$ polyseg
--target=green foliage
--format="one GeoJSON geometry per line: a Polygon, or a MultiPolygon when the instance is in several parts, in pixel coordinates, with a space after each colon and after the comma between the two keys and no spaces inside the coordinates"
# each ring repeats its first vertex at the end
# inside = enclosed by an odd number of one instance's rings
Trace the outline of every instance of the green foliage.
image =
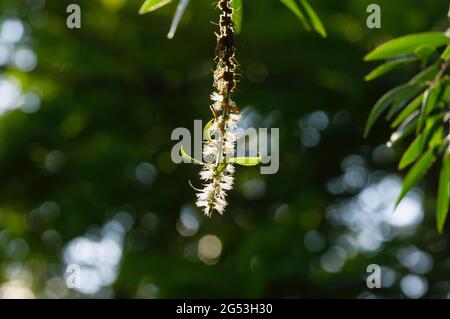
{"type": "Polygon", "coordinates": [[[424,46],[433,47],[437,48],[445,45],[450,43],[450,38],[441,32],[429,32],[427,33],[422,33],[409,35],[394,39],[385,43],[369,53],[364,57],[365,61],[372,61],[382,59],[391,58],[403,55],[414,53],[418,49],[424,46]]]}
{"type": "Polygon", "coordinates": [[[237,158],[231,158],[229,162],[243,166],[254,166],[258,165],[261,161],[262,160],[261,157],[235,157],[237,158]]]}
{"type": "Polygon", "coordinates": [[[415,49],[414,53],[423,61],[426,62],[429,57],[436,51],[436,47],[435,47],[431,45],[424,45],[415,49]]]}
{"type": "Polygon", "coordinates": [[[156,10],[171,2],[173,0],[146,0],[142,5],[140,8],[139,13],[140,14],[145,14],[156,10]]]}
{"type": "Polygon", "coordinates": [[[306,30],[309,31],[312,29],[325,38],[327,35],[325,28],[319,17],[309,3],[305,0],[300,0],[300,2],[302,9],[298,5],[295,0],[280,0],[286,7],[296,15],[306,30]]]}
{"type": "Polygon", "coordinates": [[[326,30],[322,22],[317,14],[311,6],[306,0],[299,0],[302,5],[309,19],[310,24],[311,24],[313,29],[324,38],[326,38],[327,34],[326,30]]]}
{"type": "Polygon", "coordinates": [[[184,160],[191,163],[199,165],[203,165],[204,163],[188,155],[185,151],[183,146],[181,146],[180,151],[181,154],[184,160]]]}
{"type": "Polygon", "coordinates": [[[233,0],[232,5],[234,12],[233,16],[235,29],[236,33],[238,34],[241,32],[242,28],[243,11],[242,0],[233,0]]]}
{"type": "Polygon", "coordinates": [[[450,155],[446,154],[443,159],[441,173],[440,171],[439,187],[438,191],[437,208],[437,223],[438,231],[442,234],[449,207],[449,203],[450,191],[449,193],[450,185],[450,155]]]}
{"type": "Polygon", "coordinates": [[[417,162],[408,173],[405,178],[403,184],[400,194],[397,199],[396,206],[397,206],[410,190],[413,186],[419,182],[434,163],[436,159],[434,152],[434,149],[429,149],[417,162]]]}
{"type": "Polygon", "coordinates": [[[399,166],[398,168],[401,170],[405,168],[416,161],[419,156],[421,155],[424,148],[424,135],[420,134],[415,139],[410,145],[403,155],[400,161],[399,166]]]}
{"type": "Polygon", "coordinates": [[[389,91],[382,96],[377,102],[373,108],[368,118],[365,130],[365,136],[367,136],[370,130],[376,121],[391,104],[396,100],[398,96],[406,92],[411,88],[411,84],[407,83],[409,84],[404,84],[394,88],[389,91]]]}
{"type": "Polygon", "coordinates": [[[443,59],[444,61],[449,59],[450,57],[450,46],[448,46],[443,53],[441,57],[442,61],[443,59]]]}
{"type": "MultiPolygon", "coordinates": [[[[399,163],[399,169],[403,169],[410,165],[414,164],[404,179],[403,186],[397,201],[397,206],[414,185],[415,185],[424,177],[440,153],[444,157],[441,168],[437,205],[437,225],[439,232],[442,232],[449,206],[449,170],[448,125],[450,110],[450,79],[448,74],[450,53],[450,46],[447,46],[439,57],[431,61],[430,65],[420,72],[409,81],[390,90],[379,99],[369,115],[365,130],[365,136],[369,133],[375,122],[384,112],[388,110],[387,120],[391,120],[395,114],[399,113],[390,126],[399,129],[391,135],[391,144],[406,136],[415,133],[416,136],[404,153],[399,163]]],[[[437,50],[450,43],[450,37],[440,32],[429,32],[403,36],[386,42],[365,56],[365,61],[372,61],[382,59],[395,58],[376,68],[364,78],[369,81],[379,77],[410,62],[420,59],[423,67],[432,60],[437,50]]]]}
{"type": "MultiPolygon", "coordinates": [[[[300,0],[302,10],[294,0],[279,0],[284,4],[297,16],[304,27],[307,31],[314,30],[324,38],[327,36],[326,30],[318,15],[309,3],[305,0],[300,0]]],[[[242,0],[233,0],[232,5],[234,12],[233,16],[236,33],[238,34],[242,31],[243,9],[242,0]]],[[[139,13],[142,14],[148,13],[156,10],[173,1],[171,0],[146,0],[140,8],[139,13]]],[[[175,14],[173,25],[178,23],[175,14]]],[[[182,1],[180,0],[180,5],[182,1]]]]}
{"type": "Polygon", "coordinates": [[[203,130],[203,139],[206,140],[211,140],[211,132],[210,134],[211,127],[214,122],[214,119],[211,119],[205,126],[203,130]]]}
{"type": "Polygon", "coordinates": [[[394,60],[381,65],[376,68],[364,77],[366,81],[370,81],[380,77],[403,65],[405,63],[407,63],[417,61],[417,58],[411,57],[407,57],[395,60],[394,60]]]}

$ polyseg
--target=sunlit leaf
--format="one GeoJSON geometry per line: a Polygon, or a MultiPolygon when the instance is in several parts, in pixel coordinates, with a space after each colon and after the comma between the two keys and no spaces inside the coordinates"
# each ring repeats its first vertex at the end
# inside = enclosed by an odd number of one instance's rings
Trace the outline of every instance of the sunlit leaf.
{"type": "Polygon", "coordinates": [[[436,62],[420,72],[409,81],[410,84],[416,84],[421,82],[425,82],[432,81],[438,73],[439,71],[439,66],[436,62]]]}
{"type": "Polygon", "coordinates": [[[206,124],[203,130],[203,139],[206,140],[211,140],[211,127],[214,122],[214,119],[212,119],[206,124]]]}
{"type": "Polygon", "coordinates": [[[180,149],[180,152],[183,158],[186,162],[192,163],[200,165],[203,165],[204,163],[194,158],[193,158],[187,154],[182,146],[180,149]]]}
{"type": "Polygon", "coordinates": [[[242,0],[233,0],[232,3],[232,7],[234,11],[233,18],[234,25],[236,33],[238,34],[241,32],[242,28],[242,23],[243,11],[242,0]]]}
{"type": "Polygon", "coordinates": [[[327,36],[327,33],[325,28],[322,22],[319,17],[315,11],[307,1],[308,0],[300,0],[300,2],[309,18],[309,20],[311,24],[313,29],[324,38],[328,37],[327,36]]]}
{"type": "Polygon", "coordinates": [[[258,165],[261,161],[262,160],[261,157],[235,157],[237,158],[231,158],[229,162],[244,166],[253,166],[258,165]]]}
{"type": "Polygon", "coordinates": [[[446,153],[444,157],[440,173],[438,193],[437,202],[437,216],[436,214],[437,222],[437,228],[439,233],[442,234],[443,232],[444,226],[447,216],[449,208],[450,192],[449,190],[450,186],[450,154],[446,153]]]}
{"type": "Polygon", "coordinates": [[[392,117],[397,113],[402,110],[405,105],[406,105],[424,91],[426,85],[424,83],[418,84],[412,84],[408,83],[405,87],[405,89],[398,93],[386,117],[387,120],[391,120],[392,117]]]}
{"type": "Polygon", "coordinates": [[[411,169],[406,176],[403,183],[402,188],[395,205],[397,207],[398,205],[403,199],[413,186],[417,184],[425,175],[434,163],[436,159],[434,152],[435,152],[435,149],[429,149],[417,162],[411,169]]]}
{"type": "Polygon", "coordinates": [[[392,129],[393,128],[397,127],[417,110],[421,105],[423,97],[423,94],[421,94],[418,96],[406,106],[393,122],[391,125],[392,129]]]}
{"type": "Polygon", "coordinates": [[[449,58],[450,60],[450,46],[447,46],[447,47],[443,53],[442,52],[441,58],[442,60],[447,61],[449,58]]]}
{"type": "Polygon", "coordinates": [[[422,46],[417,47],[414,52],[421,60],[426,60],[436,51],[436,47],[429,45],[424,45],[422,46]]]}
{"type": "MultiPolygon", "coordinates": [[[[415,132],[415,128],[417,124],[418,118],[412,114],[411,116],[407,118],[397,130],[392,133],[390,139],[389,143],[391,146],[398,142],[402,140],[414,132],[415,132]]],[[[418,111],[415,112],[418,114],[418,111]]]]}
{"type": "Polygon", "coordinates": [[[284,5],[296,15],[306,30],[311,30],[311,27],[308,21],[305,16],[300,9],[295,1],[296,0],[280,0],[284,5]]]}
{"type": "Polygon", "coordinates": [[[142,4],[141,8],[140,6],[139,14],[143,14],[154,11],[171,2],[173,0],[147,0],[142,4]]]}
{"type": "Polygon", "coordinates": [[[364,77],[365,81],[370,81],[382,76],[388,73],[402,65],[406,63],[411,62],[417,61],[417,58],[411,57],[406,57],[404,58],[403,58],[388,62],[379,66],[373,70],[368,74],[364,77]]]}
{"type": "Polygon", "coordinates": [[[428,144],[429,146],[429,148],[434,148],[442,145],[444,141],[443,138],[443,126],[441,125],[435,129],[433,134],[428,144]]]}
{"type": "Polygon", "coordinates": [[[415,139],[409,146],[403,155],[399,163],[398,168],[401,170],[413,163],[415,160],[419,158],[422,153],[424,149],[425,143],[425,138],[424,134],[419,134],[415,139]]]}
{"type": "Polygon", "coordinates": [[[364,58],[365,61],[371,61],[381,59],[390,58],[402,55],[410,54],[414,53],[416,49],[422,46],[427,45],[435,47],[439,47],[450,43],[450,37],[447,37],[444,33],[440,32],[428,32],[424,33],[420,33],[403,36],[389,41],[381,45],[366,55],[364,58]]]}
{"type": "Polygon", "coordinates": [[[416,131],[418,133],[420,132],[427,117],[434,108],[438,100],[441,88],[441,84],[439,82],[439,84],[435,86],[432,88],[427,89],[424,94],[422,102],[421,111],[416,131]]]}

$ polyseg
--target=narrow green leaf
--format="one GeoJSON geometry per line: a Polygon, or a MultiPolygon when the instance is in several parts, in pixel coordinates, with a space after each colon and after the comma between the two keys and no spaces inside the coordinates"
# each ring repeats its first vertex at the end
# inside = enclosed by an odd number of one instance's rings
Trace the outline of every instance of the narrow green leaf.
{"type": "Polygon", "coordinates": [[[408,83],[403,90],[397,94],[392,106],[389,111],[386,117],[387,120],[391,120],[394,115],[403,109],[403,107],[413,100],[414,99],[421,93],[422,93],[425,87],[425,84],[410,84],[408,83]]]}
{"type": "Polygon", "coordinates": [[[429,148],[435,148],[440,146],[444,143],[443,134],[443,128],[441,125],[435,129],[433,134],[432,135],[428,144],[429,148]]]}
{"type": "Polygon", "coordinates": [[[450,46],[447,46],[447,47],[443,53],[442,52],[441,58],[442,60],[447,61],[449,58],[450,60],[450,46]]]}
{"type": "Polygon", "coordinates": [[[142,15],[143,14],[154,11],[171,2],[173,0],[146,0],[142,5],[140,8],[139,13],[140,14],[142,15]]]}
{"type": "Polygon", "coordinates": [[[233,16],[233,20],[236,33],[238,34],[240,33],[242,29],[243,11],[242,0],[233,0],[232,3],[232,7],[234,11],[233,16]]]}
{"type": "Polygon", "coordinates": [[[424,45],[422,46],[417,47],[414,52],[421,60],[425,60],[425,61],[436,51],[436,47],[435,47],[431,45],[424,45]]]}
{"type": "Polygon", "coordinates": [[[365,81],[370,81],[382,76],[388,73],[402,65],[406,63],[411,62],[417,61],[417,58],[411,57],[406,57],[404,58],[403,58],[388,62],[379,66],[373,70],[368,74],[364,77],[365,81]]]}
{"type": "Polygon", "coordinates": [[[262,158],[260,157],[235,157],[237,158],[231,158],[229,162],[244,166],[253,166],[257,165],[261,162],[262,158]]]}
{"type": "Polygon", "coordinates": [[[423,96],[423,94],[421,94],[418,96],[406,106],[393,122],[391,125],[392,128],[398,127],[401,123],[409,117],[415,111],[420,107],[422,102],[423,96]]]}
{"type": "Polygon", "coordinates": [[[435,107],[437,103],[441,88],[441,84],[439,82],[439,84],[432,88],[427,89],[424,94],[424,96],[422,102],[421,112],[419,117],[419,121],[417,126],[416,133],[420,132],[427,118],[430,113],[435,107]]]}
{"type": "Polygon", "coordinates": [[[424,134],[419,134],[406,150],[401,159],[398,166],[399,170],[401,170],[413,163],[418,158],[419,158],[422,153],[424,149],[425,143],[425,138],[424,134]]]}
{"type": "Polygon", "coordinates": [[[404,180],[402,188],[400,194],[397,199],[395,207],[399,206],[398,205],[403,199],[413,186],[417,184],[425,175],[434,163],[436,159],[434,153],[435,149],[429,149],[418,161],[411,169],[406,176],[404,180]]]}
{"type": "Polygon", "coordinates": [[[402,140],[414,132],[418,121],[417,116],[413,116],[413,114],[405,120],[398,129],[391,134],[390,140],[388,144],[391,146],[398,142],[402,140]]]}
{"type": "Polygon", "coordinates": [[[206,124],[203,130],[203,139],[206,140],[211,140],[211,127],[214,122],[214,119],[212,119],[206,124]]]}
{"type": "Polygon", "coordinates": [[[311,30],[311,27],[304,14],[303,14],[295,1],[296,0],[280,0],[284,5],[296,15],[302,24],[305,29],[309,31],[311,30]]]}
{"type": "Polygon", "coordinates": [[[446,153],[444,156],[442,165],[440,173],[438,193],[437,202],[437,216],[436,214],[437,222],[437,228],[439,233],[442,234],[443,232],[444,226],[447,216],[449,208],[449,204],[450,192],[449,190],[450,186],[450,154],[446,153]]]}
{"type": "Polygon", "coordinates": [[[438,73],[439,71],[439,67],[438,63],[434,63],[420,72],[409,81],[410,84],[417,84],[421,82],[425,82],[432,81],[438,73]]]}
{"type": "Polygon", "coordinates": [[[315,11],[307,1],[308,0],[300,0],[301,3],[305,11],[309,18],[311,24],[314,30],[324,38],[328,37],[327,36],[327,33],[325,28],[322,22],[319,17],[315,11]]]}
{"type": "Polygon", "coordinates": [[[390,58],[402,55],[410,54],[414,53],[415,50],[421,46],[427,45],[435,47],[439,47],[450,43],[450,37],[447,37],[444,33],[440,32],[428,32],[424,33],[420,33],[403,36],[389,41],[381,45],[366,55],[364,58],[365,61],[371,61],[381,59],[390,58]]]}
{"type": "Polygon", "coordinates": [[[182,146],[180,149],[180,152],[184,160],[190,163],[192,163],[200,165],[204,165],[204,163],[194,158],[193,158],[187,154],[182,146]]]}
{"type": "Polygon", "coordinates": [[[366,125],[364,134],[367,138],[367,136],[375,122],[378,118],[395,99],[397,96],[399,94],[410,86],[409,84],[403,84],[389,91],[382,96],[376,103],[372,109],[370,113],[366,125]]]}
{"type": "MultiPolygon", "coordinates": [[[[416,110],[407,118],[405,120],[395,132],[391,134],[390,143],[392,145],[408,136],[416,130],[418,119],[419,110],[416,110]]],[[[443,115],[444,114],[440,113],[429,117],[426,122],[425,128],[423,134],[424,138],[423,145],[425,146],[430,139],[436,135],[438,135],[440,130],[442,136],[442,125],[443,115]]],[[[429,142],[429,147],[436,146],[437,144],[441,144],[442,140],[440,143],[429,142]]]]}

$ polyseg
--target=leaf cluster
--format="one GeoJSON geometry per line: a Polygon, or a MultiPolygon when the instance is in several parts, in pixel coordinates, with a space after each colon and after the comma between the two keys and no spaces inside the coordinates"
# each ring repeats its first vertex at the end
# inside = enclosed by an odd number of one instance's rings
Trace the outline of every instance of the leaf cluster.
{"type": "Polygon", "coordinates": [[[368,118],[365,130],[366,137],[376,121],[382,114],[387,113],[386,117],[391,123],[393,131],[389,144],[392,145],[405,138],[412,135],[413,139],[401,158],[398,166],[400,170],[410,167],[397,200],[397,206],[412,187],[420,181],[440,157],[441,163],[437,202],[437,229],[442,234],[449,207],[450,153],[449,143],[450,97],[450,78],[449,74],[450,54],[450,37],[440,32],[428,32],[408,35],[388,41],[366,55],[364,61],[387,60],[384,64],[377,67],[365,77],[368,82],[411,63],[419,63],[423,69],[409,81],[394,88],[385,93],[376,103],[372,109],[368,118]]]}

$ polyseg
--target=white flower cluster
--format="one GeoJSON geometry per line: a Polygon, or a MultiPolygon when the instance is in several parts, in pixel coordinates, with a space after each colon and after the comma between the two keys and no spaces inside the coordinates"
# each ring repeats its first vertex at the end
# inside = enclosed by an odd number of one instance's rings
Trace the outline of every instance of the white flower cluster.
{"type": "Polygon", "coordinates": [[[218,117],[212,124],[210,128],[210,134],[211,138],[205,142],[203,150],[203,156],[206,163],[200,172],[200,178],[205,182],[204,187],[197,195],[197,200],[196,205],[201,208],[208,217],[215,210],[222,215],[227,205],[226,196],[226,191],[233,189],[234,176],[234,168],[233,164],[228,162],[228,159],[233,156],[237,139],[235,131],[237,127],[240,116],[236,114],[229,114],[225,120],[222,116],[218,117]]]}

